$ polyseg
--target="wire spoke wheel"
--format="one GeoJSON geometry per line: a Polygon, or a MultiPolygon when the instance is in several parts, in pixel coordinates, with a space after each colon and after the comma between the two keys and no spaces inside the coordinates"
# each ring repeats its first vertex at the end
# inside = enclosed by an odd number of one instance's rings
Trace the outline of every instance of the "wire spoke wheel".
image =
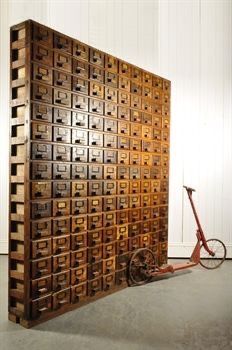
{"type": "Polygon", "coordinates": [[[137,285],[141,285],[147,283],[152,277],[151,273],[155,268],[155,257],[152,251],[146,248],[141,248],[134,252],[131,258],[129,265],[129,276],[132,282],[137,285]]]}
{"type": "Polygon", "coordinates": [[[226,248],[223,242],[217,239],[210,239],[206,241],[209,248],[214,254],[215,255],[210,255],[205,249],[203,245],[201,245],[200,254],[200,263],[204,268],[211,269],[215,269],[219,267],[224,261],[226,257],[226,248]]]}

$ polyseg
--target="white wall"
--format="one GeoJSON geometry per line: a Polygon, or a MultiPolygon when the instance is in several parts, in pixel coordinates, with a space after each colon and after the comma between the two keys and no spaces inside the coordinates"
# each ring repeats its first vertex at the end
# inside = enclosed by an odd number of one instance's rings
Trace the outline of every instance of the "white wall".
{"type": "MultiPolygon", "coordinates": [[[[1,2],[1,44],[0,81],[1,92],[0,97],[1,119],[0,138],[1,146],[0,162],[7,164],[8,152],[6,148],[8,129],[8,95],[6,88],[8,81],[7,55],[8,49],[8,27],[25,19],[31,18],[110,53],[167,78],[172,81],[171,163],[170,190],[169,256],[187,256],[192,248],[194,240],[194,225],[188,203],[182,189],[183,183],[197,187],[196,198],[203,224],[209,236],[217,236],[226,242],[232,258],[231,240],[232,236],[232,221],[230,211],[230,203],[232,203],[232,159],[231,122],[232,118],[231,83],[232,48],[231,43],[232,35],[231,28],[232,12],[230,0],[97,0],[58,1],[53,0],[35,1],[10,1],[1,2]]],[[[5,166],[0,173],[0,252],[7,252],[7,194],[8,170],[5,166]]]]}

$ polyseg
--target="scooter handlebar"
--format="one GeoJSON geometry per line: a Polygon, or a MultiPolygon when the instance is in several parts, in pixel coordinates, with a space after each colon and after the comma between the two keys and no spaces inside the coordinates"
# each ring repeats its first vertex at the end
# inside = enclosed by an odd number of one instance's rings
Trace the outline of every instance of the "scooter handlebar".
{"type": "Polygon", "coordinates": [[[184,186],[182,187],[184,188],[188,191],[195,192],[196,190],[190,187],[184,186]]]}

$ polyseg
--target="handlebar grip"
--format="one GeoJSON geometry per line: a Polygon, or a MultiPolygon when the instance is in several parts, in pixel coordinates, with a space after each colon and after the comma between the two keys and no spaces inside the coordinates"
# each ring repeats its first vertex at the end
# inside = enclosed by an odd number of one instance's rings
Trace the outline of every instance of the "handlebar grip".
{"type": "Polygon", "coordinates": [[[196,190],[192,188],[187,186],[183,186],[183,188],[184,188],[188,191],[195,192],[196,190]]]}

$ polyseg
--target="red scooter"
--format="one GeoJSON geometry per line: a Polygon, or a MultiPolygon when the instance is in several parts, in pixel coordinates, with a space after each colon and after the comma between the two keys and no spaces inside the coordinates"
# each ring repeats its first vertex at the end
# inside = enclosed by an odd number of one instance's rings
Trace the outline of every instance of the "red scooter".
{"type": "Polygon", "coordinates": [[[160,267],[156,262],[156,258],[153,252],[149,249],[145,248],[141,248],[135,251],[132,256],[129,265],[129,277],[132,282],[137,285],[141,285],[150,281],[152,277],[168,273],[173,273],[176,271],[196,266],[200,263],[204,268],[211,269],[216,269],[223,263],[226,257],[226,248],[223,242],[218,239],[210,239],[206,240],[199,218],[196,211],[192,196],[194,189],[183,185],[187,192],[196,222],[197,226],[196,234],[197,242],[191,256],[189,261],[185,263],[181,263],[170,265],[164,265],[160,267]]]}

